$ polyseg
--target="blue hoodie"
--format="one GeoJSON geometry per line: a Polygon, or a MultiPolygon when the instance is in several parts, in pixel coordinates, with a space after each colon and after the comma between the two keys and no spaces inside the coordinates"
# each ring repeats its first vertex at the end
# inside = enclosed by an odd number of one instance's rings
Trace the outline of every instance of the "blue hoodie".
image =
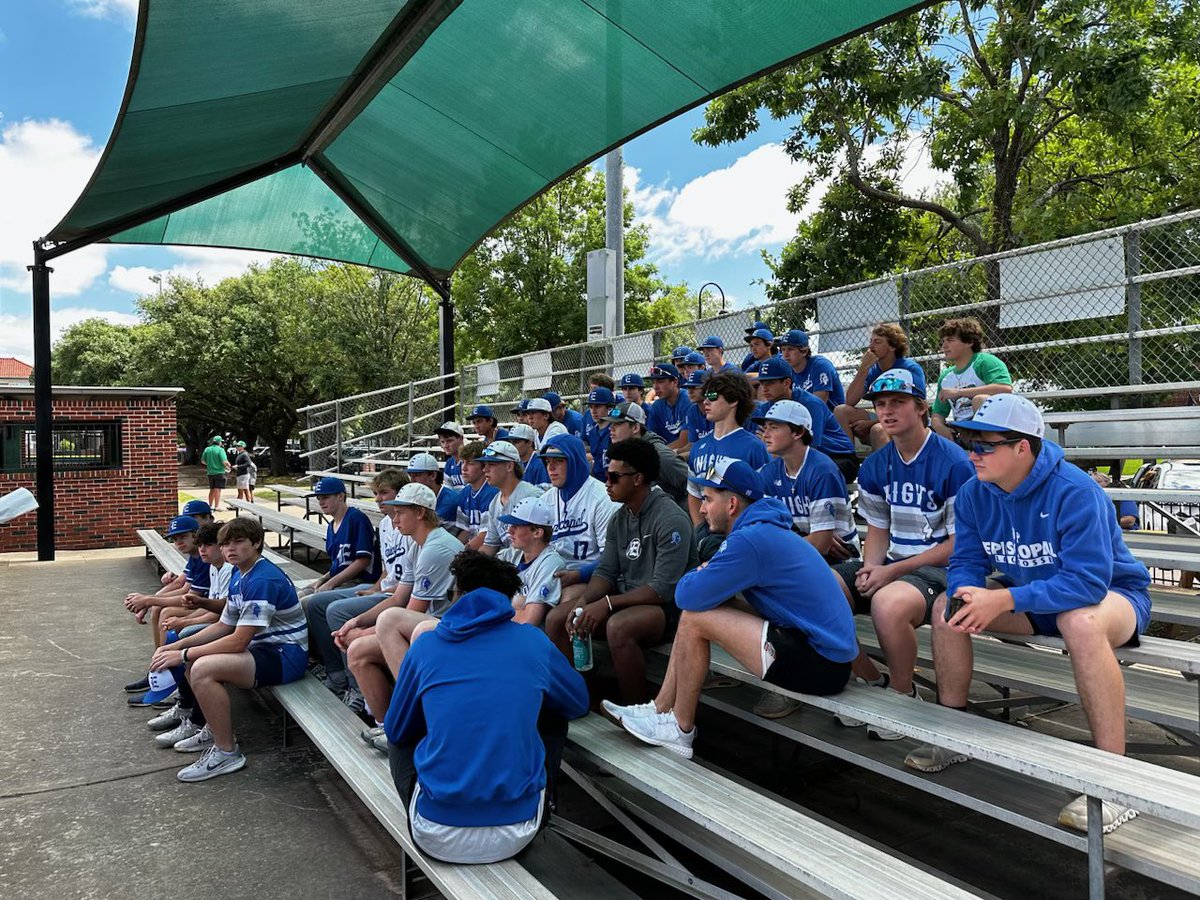
{"type": "Polygon", "coordinates": [[[1069,609],[1098,604],[1111,589],[1129,598],[1137,614],[1139,635],[1149,624],[1148,571],[1126,548],[1109,499],[1085,472],[1064,460],[1063,452],[1055,443],[1045,441],[1029,475],[1011,494],[990,483],[973,478],[959,489],[955,503],[955,545],[949,568],[947,593],[951,596],[962,587],[982,586],[992,570],[998,570],[1011,585],[1015,611],[1036,615],[1035,624],[1045,633],[1056,634],[1055,615],[1069,609]]]}
{"type": "Polygon", "coordinates": [[[390,742],[417,741],[414,763],[420,788],[417,808],[421,815],[436,823],[458,827],[507,825],[527,821],[538,813],[540,793],[545,786],[545,752],[536,724],[543,706],[570,720],[588,713],[588,693],[583,680],[540,629],[513,622],[512,599],[493,589],[481,588],[464,594],[443,616],[436,629],[414,642],[402,665],[383,726],[390,742]]]}
{"type": "Polygon", "coordinates": [[[829,565],[807,540],[792,531],[792,516],[782,502],[770,497],[751,504],[734,522],[726,541],[704,567],[684,574],[675,588],[675,603],[683,610],[699,611],[715,608],[739,591],[759,614],[778,626],[794,628],[804,633],[813,649],[828,660],[839,663],[851,662],[858,654],[853,614],[829,565]]]}

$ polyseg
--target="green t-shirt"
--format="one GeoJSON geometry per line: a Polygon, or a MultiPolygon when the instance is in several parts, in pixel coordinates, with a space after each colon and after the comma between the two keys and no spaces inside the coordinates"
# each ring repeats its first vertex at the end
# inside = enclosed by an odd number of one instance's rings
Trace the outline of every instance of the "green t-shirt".
{"type": "Polygon", "coordinates": [[[206,467],[206,471],[208,475],[220,475],[226,472],[226,466],[228,459],[226,452],[223,448],[215,444],[210,444],[202,453],[201,461],[206,467]]]}
{"type": "Polygon", "coordinates": [[[973,418],[974,412],[970,398],[958,398],[949,402],[940,399],[940,393],[943,388],[955,389],[972,388],[990,384],[1012,384],[1011,376],[1004,362],[988,352],[977,352],[963,368],[957,369],[950,367],[943,370],[939,377],[937,397],[932,407],[933,414],[947,417],[953,408],[953,421],[966,421],[973,418]]]}

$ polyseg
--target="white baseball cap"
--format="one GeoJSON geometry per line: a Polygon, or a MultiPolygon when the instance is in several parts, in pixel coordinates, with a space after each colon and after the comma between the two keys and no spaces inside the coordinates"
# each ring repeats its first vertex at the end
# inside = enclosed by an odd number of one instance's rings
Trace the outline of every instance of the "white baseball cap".
{"type": "Polygon", "coordinates": [[[524,440],[536,445],[536,432],[531,425],[523,423],[518,423],[508,428],[508,435],[509,441],[518,440],[524,440]]]}
{"type": "Polygon", "coordinates": [[[970,420],[948,422],[950,428],[982,432],[996,432],[1009,431],[1041,439],[1044,435],[1045,428],[1040,411],[1032,402],[1022,396],[1007,393],[992,395],[981,405],[970,420]]]}
{"type": "Polygon", "coordinates": [[[544,398],[540,397],[528,400],[526,408],[526,412],[543,412],[549,414],[552,412],[550,402],[544,398]]]}
{"type": "Polygon", "coordinates": [[[463,427],[458,423],[451,421],[445,421],[440,427],[436,429],[435,434],[440,435],[444,433],[453,434],[463,438],[465,433],[463,427]]]}
{"type": "Polygon", "coordinates": [[[431,453],[418,453],[411,457],[407,465],[406,470],[411,473],[432,472],[437,472],[441,469],[438,461],[431,453]]]}
{"type": "Polygon", "coordinates": [[[507,461],[517,463],[521,462],[520,455],[514,445],[507,441],[497,439],[488,445],[479,458],[481,462],[496,462],[507,461]]]}
{"type": "Polygon", "coordinates": [[[506,524],[541,526],[549,526],[553,524],[550,510],[541,501],[541,497],[528,497],[518,502],[507,514],[500,515],[499,520],[506,524]]]}
{"type": "Polygon", "coordinates": [[[808,410],[801,403],[791,400],[784,399],[775,402],[765,411],[764,415],[755,417],[751,420],[756,423],[779,422],[802,427],[812,433],[812,417],[808,410]]]}
{"type": "Polygon", "coordinates": [[[394,499],[382,502],[380,506],[416,506],[432,510],[436,510],[436,496],[432,490],[424,484],[410,483],[402,487],[394,499]]]}

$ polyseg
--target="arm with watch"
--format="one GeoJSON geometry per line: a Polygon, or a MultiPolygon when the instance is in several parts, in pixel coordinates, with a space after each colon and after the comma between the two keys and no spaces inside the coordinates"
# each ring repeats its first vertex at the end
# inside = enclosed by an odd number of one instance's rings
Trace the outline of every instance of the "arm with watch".
{"type": "Polygon", "coordinates": [[[256,633],[262,629],[258,626],[235,626],[218,621],[195,634],[170,644],[165,644],[156,651],[150,663],[151,672],[191,663],[204,656],[216,654],[244,652],[256,633]]]}

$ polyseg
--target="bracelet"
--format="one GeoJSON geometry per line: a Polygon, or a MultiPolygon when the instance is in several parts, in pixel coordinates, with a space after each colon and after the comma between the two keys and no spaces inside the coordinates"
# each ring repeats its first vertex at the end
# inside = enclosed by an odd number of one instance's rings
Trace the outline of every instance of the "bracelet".
{"type": "Polygon", "coordinates": [[[188,661],[187,658],[187,650],[190,648],[184,648],[180,651],[181,653],[181,663],[186,665],[188,661]]]}
{"type": "Polygon", "coordinates": [[[605,597],[610,613],[614,612],[612,601],[610,596],[606,594],[605,597]]]}

